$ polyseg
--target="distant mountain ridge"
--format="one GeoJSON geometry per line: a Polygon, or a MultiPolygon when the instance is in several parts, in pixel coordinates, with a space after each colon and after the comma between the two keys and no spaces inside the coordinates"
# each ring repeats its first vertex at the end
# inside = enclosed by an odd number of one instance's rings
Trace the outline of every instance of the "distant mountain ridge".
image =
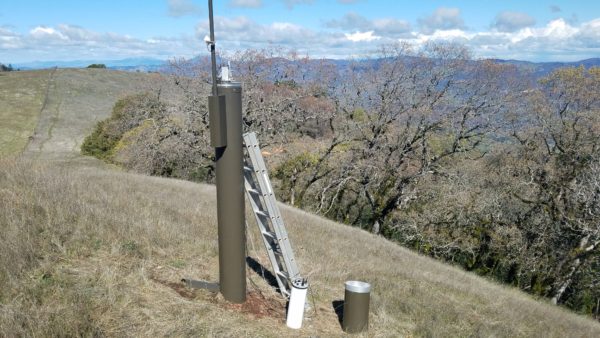
{"type": "Polygon", "coordinates": [[[156,70],[164,67],[167,63],[167,61],[153,58],[125,58],[127,59],[107,60],[95,60],[91,59],[87,60],[57,61],[37,61],[22,63],[17,63],[13,65],[13,67],[24,70],[33,69],[44,69],[56,67],[61,68],[84,68],[91,64],[105,64],[108,68],[122,70],[156,70]]]}
{"type": "Polygon", "coordinates": [[[572,62],[535,62],[516,60],[490,59],[496,62],[506,64],[510,64],[525,68],[526,69],[531,71],[535,77],[541,77],[546,75],[559,68],[566,67],[573,67],[584,66],[585,68],[596,67],[600,66],[600,58],[591,58],[572,62]]]}
{"type": "MultiPolygon", "coordinates": [[[[165,71],[168,66],[168,60],[163,60],[151,58],[125,58],[127,59],[109,60],[84,60],[62,61],[38,61],[12,64],[14,68],[23,70],[34,69],[42,69],[55,67],[62,68],[84,68],[91,64],[104,64],[111,69],[130,71],[165,71]]],[[[587,68],[596,66],[600,68],[600,58],[591,58],[583,60],[570,62],[537,62],[507,59],[489,59],[495,62],[515,65],[529,71],[536,78],[545,76],[558,68],[565,67],[577,67],[581,65],[587,68]]],[[[357,62],[372,62],[375,60],[324,59],[334,64],[338,67],[342,68],[357,62]]],[[[200,60],[203,56],[197,56],[191,60],[200,60]]],[[[279,62],[285,62],[285,59],[277,58],[279,62]]]]}

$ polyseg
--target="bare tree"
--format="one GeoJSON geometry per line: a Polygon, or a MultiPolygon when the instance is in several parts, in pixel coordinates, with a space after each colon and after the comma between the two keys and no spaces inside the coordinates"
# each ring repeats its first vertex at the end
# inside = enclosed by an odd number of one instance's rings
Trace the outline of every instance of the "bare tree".
{"type": "Polygon", "coordinates": [[[261,142],[266,145],[274,143],[284,144],[299,136],[306,135],[313,137],[321,136],[327,132],[327,127],[323,128],[323,121],[327,121],[335,114],[335,108],[328,96],[335,74],[333,65],[323,60],[313,60],[307,57],[299,57],[295,51],[283,52],[277,55],[271,51],[246,50],[235,54],[231,58],[237,79],[243,82],[244,106],[244,120],[247,129],[258,132],[261,136],[261,142]]]}
{"type": "Polygon", "coordinates": [[[600,68],[585,69],[580,67],[559,69],[541,81],[541,88],[531,93],[531,111],[533,117],[528,128],[521,133],[513,132],[521,145],[520,155],[525,162],[520,168],[520,175],[525,181],[522,190],[513,194],[518,200],[528,206],[529,210],[523,221],[523,231],[536,234],[533,245],[555,262],[545,268],[555,270],[546,272],[553,277],[551,296],[554,303],[559,302],[586,260],[593,258],[600,242],[599,225],[595,203],[598,197],[594,187],[597,175],[597,157],[600,150],[600,99],[597,94],[600,87],[600,68]]]}
{"type": "Polygon", "coordinates": [[[393,224],[386,223],[395,210],[411,195],[414,184],[427,175],[437,172],[449,157],[478,150],[482,138],[489,129],[491,118],[503,111],[510,92],[505,82],[511,69],[491,62],[479,62],[471,61],[467,50],[461,46],[444,44],[431,44],[422,50],[414,51],[408,44],[383,47],[380,55],[366,67],[361,63],[349,70],[337,93],[336,102],[340,115],[333,127],[336,133],[330,146],[320,154],[328,159],[317,161],[307,182],[313,190],[313,199],[320,202],[314,208],[328,216],[365,227],[376,233],[393,230],[393,224]]]}

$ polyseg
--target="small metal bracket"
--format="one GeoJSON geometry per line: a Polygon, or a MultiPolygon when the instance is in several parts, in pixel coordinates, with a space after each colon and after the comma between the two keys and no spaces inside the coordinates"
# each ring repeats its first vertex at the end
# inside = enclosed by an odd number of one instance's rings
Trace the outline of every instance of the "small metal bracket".
{"type": "Polygon", "coordinates": [[[181,281],[186,284],[187,287],[197,289],[205,289],[212,292],[217,293],[220,291],[220,287],[219,283],[213,283],[204,281],[200,281],[187,278],[185,278],[181,280],[181,281]]]}

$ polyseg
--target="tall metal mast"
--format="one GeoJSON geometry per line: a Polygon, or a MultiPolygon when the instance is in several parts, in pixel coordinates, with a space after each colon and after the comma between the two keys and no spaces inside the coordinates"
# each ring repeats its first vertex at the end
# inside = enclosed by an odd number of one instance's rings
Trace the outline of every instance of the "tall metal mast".
{"type": "Polygon", "coordinates": [[[208,101],[211,144],[215,149],[217,196],[218,233],[219,253],[219,284],[194,280],[186,278],[182,280],[190,287],[207,289],[213,291],[220,291],[225,300],[235,303],[243,303],[246,299],[246,251],[245,212],[243,167],[242,113],[241,83],[228,81],[228,76],[222,81],[218,81],[217,74],[216,57],[212,0],[208,0],[209,12],[210,40],[204,41],[210,46],[212,75],[212,95],[208,96],[208,101]]]}
{"type": "Polygon", "coordinates": [[[209,0],[210,43],[212,68],[212,96],[208,96],[211,137],[211,143],[215,149],[216,171],[219,250],[219,279],[220,290],[225,299],[234,303],[243,303],[246,299],[246,250],[244,182],[243,173],[242,102],[241,96],[242,88],[240,82],[222,81],[218,83],[217,74],[212,0],[209,0]]]}
{"type": "Polygon", "coordinates": [[[217,79],[216,53],[215,37],[214,30],[213,9],[212,0],[208,0],[209,11],[209,15],[210,37],[210,47],[211,57],[212,79],[212,96],[218,96],[217,79]]]}

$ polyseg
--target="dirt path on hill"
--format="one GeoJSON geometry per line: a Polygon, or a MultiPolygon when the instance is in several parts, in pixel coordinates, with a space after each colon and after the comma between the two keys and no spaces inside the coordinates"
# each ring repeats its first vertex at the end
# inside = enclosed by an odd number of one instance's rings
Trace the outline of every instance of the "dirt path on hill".
{"type": "Polygon", "coordinates": [[[92,130],[97,122],[109,116],[113,106],[117,100],[128,94],[143,91],[145,87],[146,74],[130,73],[104,70],[88,69],[56,69],[51,75],[47,88],[46,95],[35,131],[22,156],[41,160],[94,161],[93,159],[80,155],[80,147],[83,140],[92,130]]]}

